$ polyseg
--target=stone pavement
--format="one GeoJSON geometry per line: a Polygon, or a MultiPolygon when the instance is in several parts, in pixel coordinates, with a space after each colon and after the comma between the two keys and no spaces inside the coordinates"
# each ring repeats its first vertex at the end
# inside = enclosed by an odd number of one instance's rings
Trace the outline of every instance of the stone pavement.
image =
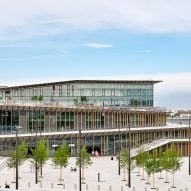
{"type": "MultiPolygon", "coordinates": [[[[150,191],[152,186],[145,184],[147,180],[140,180],[141,176],[137,176],[138,168],[132,170],[131,179],[131,188],[128,188],[127,181],[122,181],[124,178],[124,174],[122,169],[121,172],[121,176],[118,175],[118,162],[115,156],[113,161],[110,157],[92,157],[93,164],[86,169],[85,170],[85,179],[82,185],[82,191],[150,191]],[[100,182],[98,182],[98,173],[100,173],[100,182]]],[[[43,177],[39,179],[42,180],[36,186],[35,181],[35,175],[34,168],[31,168],[30,162],[26,161],[19,169],[20,176],[19,181],[19,190],[23,191],[78,191],[79,189],[78,185],[79,181],[79,171],[71,171],[71,167],[75,167],[75,158],[73,157],[69,159],[69,164],[65,170],[64,168],[63,178],[64,176],[64,185],[58,185],[59,181],[60,170],[59,168],[55,168],[50,160],[44,165],[43,172],[43,177]]],[[[163,191],[191,191],[191,176],[188,175],[188,158],[184,158],[184,163],[180,171],[175,174],[175,186],[178,188],[171,188],[172,184],[172,176],[170,173],[168,176],[170,183],[163,183],[165,179],[159,179],[159,174],[155,174],[155,184],[156,190],[163,191]]],[[[10,185],[12,191],[15,187],[15,183],[11,183],[14,179],[14,170],[6,168],[5,162],[7,158],[0,157],[0,180],[1,190],[5,191],[10,189],[5,189],[5,182],[10,185]]],[[[165,174],[163,171],[162,175],[164,178],[165,174]]],[[[152,180],[152,177],[149,179],[152,180]]],[[[146,179],[146,173],[145,176],[146,179]]]]}

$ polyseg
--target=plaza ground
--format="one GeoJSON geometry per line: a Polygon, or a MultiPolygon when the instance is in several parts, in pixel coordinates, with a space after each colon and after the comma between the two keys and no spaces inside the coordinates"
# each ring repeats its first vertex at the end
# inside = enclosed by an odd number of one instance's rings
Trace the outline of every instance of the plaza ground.
{"type": "MultiPolygon", "coordinates": [[[[140,180],[141,178],[138,174],[138,169],[136,168],[132,170],[131,177],[131,189],[127,185],[127,181],[121,181],[124,179],[124,174],[122,169],[121,171],[121,175],[118,175],[118,162],[114,156],[114,160],[111,160],[111,157],[92,157],[93,164],[86,169],[85,170],[85,179],[82,185],[82,191],[127,191],[148,191],[152,189],[152,184],[150,185],[145,184],[147,180],[140,180]],[[98,173],[100,173],[100,182],[98,182],[98,173]]],[[[28,159],[19,169],[19,191],[50,191],[48,190],[56,191],[75,191],[79,190],[79,172],[77,167],[77,172],[71,171],[71,167],[76,167],[75,163],[76,159],[73,157],[69,159],[69,164],[64,170],[63,176],[64,178],[64,185],[58,185],[60,173],[60,169],[54,166],[50,159],[43,167],[43,177],[39,179],[42,181],[35,185],[35,173],[34,169],[28,159]]],[[[188,175],[188,158],[183,159],[184,162],[180,171],[175,172],[175,184],[176,188],[171,188],[172,184],[172,175],[168,172],[168,179],[170,183],[164,183],[165,179],[165,171],[161,174],[164,179],[158,179],[160,175],[158,174],[155,175],[155,184],[156,190],[163,191],[191,191],[191,176],[188,175]]],[[[10,183],[14,181],[14,170],[6,167],[6,162],[4,162],[8,159],[4,157],[0,157],[0,182],[1,190],[10,190],[5,188],[5,183],[10,184],[11,190],[15,190],[15,183],[10,183]]],[[[152,176],[149,181],[152,183],[152,176]]],[[[146,173],[145,174],[145,178],[147,178],[146,173]]]]}

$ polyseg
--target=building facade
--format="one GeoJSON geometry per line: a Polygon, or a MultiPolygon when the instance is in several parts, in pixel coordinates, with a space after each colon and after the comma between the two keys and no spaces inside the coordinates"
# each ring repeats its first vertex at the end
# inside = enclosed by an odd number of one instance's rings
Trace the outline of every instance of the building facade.
{"type": "Polygon", "coordinates": [[[22,86],[6,87],[0,88],[0,97],[2,103],[26,103],[31,104],[35,102],[40,102],[44,104],[62,104],[66,106],[72,106],[78,104],[84,104],[106,107],[104,106],[129,107],[153,107],[153,88],[154,84],[161,81],[120,81],[98,80],[74,80],[72,81],[68,81],[51,83],[37,84],[22,86]]]}
{"type": "MultiPolygon", "coordinates": [[[[79,140],[81,140],[81,144],[86,145],[88,152],[96,151],[101,155],[117,155],[121,149],[130,147],[134,148],[155,140],[167,138],[187,138],[189,133],[187,128],[182,127],[181,129],[178,127],[169,128],[166,124],[166,118],[167,114],[165,110],[153,107],[153,85],[160,81],[88,81],[79,81],[73,81],[61,82],[22,86],[6,87],[0,89],[1,100],[0,109],[0,154],[7,155],[15,148],[15,127],[19,125],[23,128],[19,131],[19,141],[23,140],[27,140],[29,147],[35,147],[35,140],[43,138],[47,139],[50,150],[53,151],[56,146],[66,143],[71,147],[71,155],[74,156],[77,154],[79,147],[79,140]]],[[[182,152],[187,153],[188,143],[182,143],[182,152]]]]}

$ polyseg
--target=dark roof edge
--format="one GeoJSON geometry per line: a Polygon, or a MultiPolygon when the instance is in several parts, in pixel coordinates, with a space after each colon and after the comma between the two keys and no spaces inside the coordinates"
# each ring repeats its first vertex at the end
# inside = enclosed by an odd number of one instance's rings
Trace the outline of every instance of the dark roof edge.
{"type": "Polygon", "coordinates": [[[0,90],[14,89],[23,88],[33,87],[37,86],[36,87],[48,85],[57,85],[63,83],[67,84],[68,83],[82,83],[84,82],[89,83],[87,82],[92,83],[129,83],[127,82],[132,83],[150,83],[154,84],[162,82],[163,81],[151,80],[69,80],[67,81],[50,82],[44,83],[34,84],[26,85],[12,86],[0,87],[0,90]]]}

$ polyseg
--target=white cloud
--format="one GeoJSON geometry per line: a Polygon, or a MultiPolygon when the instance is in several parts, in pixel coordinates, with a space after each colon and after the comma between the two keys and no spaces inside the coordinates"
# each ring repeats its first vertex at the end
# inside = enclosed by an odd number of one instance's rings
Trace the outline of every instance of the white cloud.
{"type": "Polygon", "coordinates": [[[106,0],[102,1],[92,0],[55,0],[57,1],[49,0],[31,0],[33,1],[19,0],[15,1],[11,0],[0,0],[0,39],[8,39],[20,36],[25,37],[37,35],[48,35],[55,34],[72,30],[91,30],[110,27],[124,29],[135,32],[152,33],[190,32],[191,32],[191,1],[189,0],[143,0],[106,0]]]}
{"type": "Polygon", "coordinates": [[[151,53],[152,51],[148,49],[143,49],[145,50],[140,50],[141,53],[151,53]]]}
{"type": "Polygon", "coordinates": [[[82,45],[90,48],[112,48],[113,46],[114,45],[107,44],[93,43],[87,43],[82,45]]]}
{"type": "Polygon", "coordinates": [[[61,50],[60,52],[64,54],[67,54],[71,52],[67,50],[66,50],[61,50]]]}

